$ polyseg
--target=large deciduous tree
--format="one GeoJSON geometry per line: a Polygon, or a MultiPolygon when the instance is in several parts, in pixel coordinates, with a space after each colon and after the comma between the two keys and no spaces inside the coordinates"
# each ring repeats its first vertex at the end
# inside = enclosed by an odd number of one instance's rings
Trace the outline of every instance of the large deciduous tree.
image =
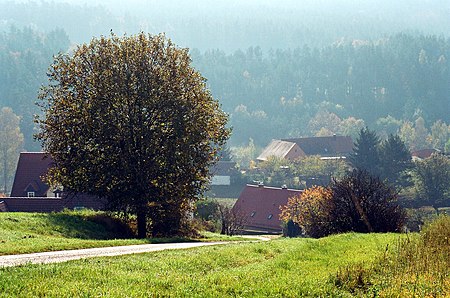
{"type": "Polygon", "coordinates": [[[14,113],[12,109],[8,107],[5,107],[0,110],[0,169],[2,173],[1,177],[2,181],[2,189],[4,193],[7,193],[15,172],[16,167],[20,151],[22,150],[23,146],[24,137],[20,129],[20,118],[14,113]]]}
{"type": "Polygon", "coordinates": [[[152,36],[141,33],[135,36],[94,38],[90,43],[79,46],[72,55],[58,55],[49,71],[49,85],[44,88],[40,95],[44,116],[37,119],[41,130],[36,136],[42,143],[43,149],[53,157],[57,166],[49,173],[49,182],[62,184],[66,190],[91,194],[107,200],[107,208],[137,215],[138,237],[146,237],[148,227],[154,235],[171,235],[180,231],[194,202],[209,181],[209,167],[217,160],[217,154],[229,136],[230,131],[225,126],[228,118],[206,87],[204,78],[190,65],[191,61],[187,49],[180,49],[163,35],[152,36]]]}

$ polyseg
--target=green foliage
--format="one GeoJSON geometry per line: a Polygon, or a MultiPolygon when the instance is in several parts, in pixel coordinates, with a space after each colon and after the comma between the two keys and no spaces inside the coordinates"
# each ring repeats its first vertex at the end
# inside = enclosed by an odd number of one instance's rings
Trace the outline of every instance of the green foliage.
{"type": "Polygon", "coordinates": [[[332,215],[333,210],[335,207],[332,198],[332,193],[329,188],[319,186],[315,186],[302,192],[302,194],[288,199],[288,202],[286,206],[281,207],[281,212],[280,219],[286,223],[291,221],[295,224],[297,224],[306,235],[315,238],[320,238],[332,234],[335,230],[332,215]]]}
{"type": "Polygon", "coordinates": [[[380,141],[375,131],[370,130],[366,127],[360,130],[358,137],[355,142],[353,151],[349,158],[349,159],[355,169],[364,170],[374,175],[378,175],[380,170],[379,167],[379,161],[378,148],[380,141]]]}
{"type": "Polygon", "coordinates": [[[205,200],[201,200],[197,202],[196,201],[196,206],[195,217],[205,220],[212,219],[217,219],[218,215],[218,213],[219,203],[215,200],[211,199],[207,199],[205,200]]]}
{"type": "Polygon", "coordinates": [[[366,127],[360,131],[359,135],[354,145],[353,152],[349,158],[354,168],[369,172],[372,176],[377,176],[384,180],[389,184],[397,188],[407,186],[409,182],[409,170],[412,168],[411,155],[406,145],[402,140],[400,136],[391,134],[385,140],[381,142],[375,131],[371,131],[366,127]]]}
{"type": "Polygon", "coordinates": [[[396,204],[397,195],[395,190],[381,181],[379,178],[375,177],[364,171],[354,170],[351,174],[339,181],[334,181],[330,186],[334,207],[332,210],[333,226],[336,232],[344,232],[348,231],[363,232],[400,232],[406,222],[406,214],[404,210],[396,204]]]}
{"type": "Polygon", "coordinates": [[[446,150],[445,149],[446,142],[450,142],[450,125],[446,125],[442,120],[437,120],[431,127],[431,135],[429,136],[432,147],[435,148],[442,150],[446,150]]]}
{"type": "Polygon", "coordinates": [[[23,148],[24,137],[20,129],[20,118],[9,108],[5,107],[0,110],[0,179],[3,193],[7,194],[10,190],[16,169],[19,154],[23,148]]]}
{"type": "Polygon", "coordinates": [[[380,178],[387,181],[390,184],[397,187],[404,186],[408,184],[409,173],[408,172],[412,167],[411,154],[405,144],[399,136],[391,134],[386,140],[382,142],[378,150],[380,166],[380,178]]]}
{"type": "Polygon", "coordinates": [[[416,188],[419,196],[427,203],[435,208],[442,206],[449,202],[450,190],[450,161],[447,156],[439,154],[433,154],[431,157],[426,159],[417,161],[415,164],[414,175],[413,173],[416,188]]]}
{"type": "Polygon", "coordinates": [[[250,138],[247,145],[238,147],[233,147],[232,150],[232,154],[234,159],[239,167],[243,169],[247,169],[251,167],[254,160],[257,158],[259,149],[255,146],[253,139],[250,138]]]}
{"type": "Polygon", "coordinates": [[[341,267],[371,260],[381,253],[383,248],[394,243],[398,236],[391,234],[380,234],[362,235],[354,233],[323,238],[318,240],[298,238],[294,239],[284,239],[255,243],[240,243],[183,250],[158,252],[116,257],[97,258],[67,262],[58,264],[34,265],[0,269],[0,296],[48,296],[52,297],[83,296],[96,296],[123,297],[124,293],[131,297],[161,297],[170,296],[181,297],[185,296],[196,297],[316,297],[345,296],[346,292],[335,288],[329,278],[341,267]]]}
{"type": "MultiPolygon", "coordinates": [[[[448,104],[448,94],[447,89],[449,73],[448,63],[449,51],[448,40],[440,37],[400,34],[391,36],[387,39],[361,42],[356,40],[342,41],[331,46],[312,50],[310,46],[294,49],[267,51],[257,55],[255,48],[228,54],[220,51],[198,52],[194,59],[195,63],[208,79],[213,93],[223,100],[224,110],[230,113],[230,120],[234,130],[230,145],[237,146],[246,144],[251,137],[257,146],[263,146],[275,138],[313,136],[323,128],[326,133],[347,131],[352,133],[350,124],[360,125],[362,120],[368,127],[375,127],[378,120],[382,119],[377,126],[383,138],[391,134],[396,134],[403,121],[415,121],[421,114],[427,126],[439,120],[448,124],[450,119],[445,108],[448,104]],[[427,51],[428,62],[422,65],[418,64],[418,58],[423,48],[427,51]],[[342,124],[351,117],[355,119],[342,124]]],[[[410,142],[426,144],[427,134],[416,134],[416,130],[423,130],[423,126],[410,123],[414,131],[410,142]]]]}
{"type": "Polygon", "coordinates": [[[10,107],[20,118],[20,129],[24,136],[24,147],[28,150],[40,151],[40,146],[33,142],[34,125],[33,120],[33,116],[37,111],[34,103],[36,100],[36,94],[40,87],[45,81],[47,69],[52,60],[52,56],[60,51],[66,51],[70,44],[69,40],[64,30],[51,28],[47,29],[45,34],[37,31],[29,27],[20,28],[12,26],[0,31],[0,107],[10,107]]]}
{"type": "Polygon", "coordinates": [[[258,167],[253,168],[245,173],[245,177],[248,182],[260,181],[267,185],[278,187],[285,185],[291,188],[303,188],[308,185],[311,180],[314,185],[319,184],[327,185],[333,178],[341,178],[348,172],[349,168],[348,164],[343,159],[333,160],[324,160],[317,156],[308,156],[292,161],[282,158],[272,156],[265,161],[258,163],[258,167]]]}
{"type": "Polygon", "coordinates": [[[306,235],[317,238],[336,233],[341,233],[352,231],[365,233],[374,232],[400,232],[406,222],[406,213],[402,208],[395,204],[396,192],[377,178],[372,177],[365,171],[355,170],[341,180],[334,180],[329,187],[313,187],[306,190],[300,195],[289,199],[287,205],[282,207],[280,219],[285,222],[291,220],[299,225],[306,235]]]}
{"type": "Polygon", "coordinates": [[[145,237],[149,226],[153,236],[179,234],[185,229],[188,212],[209,181],[209,169],[216,160],[217,154],[228,138],[230,131],[225,128],[228,118],[206,88],[205,79],[189,65],[191,61],[187,49],[179,49],[163,35],[152,36],[141,33],[139,35],[121,38],[116,36],[95,38],[88,44],[78,46],[72,55],[63,54],[56,57],[49,73],[49,84],[40,92],[41,107],[45,115],[37,120],[40,126],[40,131],[37,137],[42,143],[43,149],[51,155],[56,164],[47,177],[50,184],[60,184],[70,191],[86,193],[107,199],[109,209],[137,215],[139,237],[145,237]]]}
{"type": "Polygon", "coordinates": [[[360,296],[395,297],[448,297],[450,293],[450,216],[441,216],[423,229],[419,236],[411,235],[404,239],[398,241],[395,245],[387,246],[384,254],[372,262],[371,266],[359,264],[349,266],[344,269],[339,270],[334,280],[335,284],[340,288],[350,292],[355,295],[360,296]]]}

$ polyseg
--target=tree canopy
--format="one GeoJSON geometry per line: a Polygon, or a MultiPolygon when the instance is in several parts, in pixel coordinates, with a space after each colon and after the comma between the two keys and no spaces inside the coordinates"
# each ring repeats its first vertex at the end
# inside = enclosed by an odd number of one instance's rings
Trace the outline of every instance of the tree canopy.
{"type": "Polygon", "coordinates": [[[432,156],[426,159],[417,161],[415,166],[414,173],[415,186],[419,195],[424,201],[438,210],[437,208],[443,206],[447,206],[450,201],[450,160],[447,156],[439,154],[433,154],[432,156]]]}
{"type": "Polygon", "coordinates": [[[373,175],[379,175],[379,161],[378,148],[380,141],[375,131],[370,130],[370,129],[366,127],[361,129],[357,139],[354,145],[353,151],[350,156],[350,160],[353,166],[357,169],[363,170],[367,171],[373,175]]]}
{"type": "Polygon", "coordinates": [[[78,46],[72,55],[62,54],[57,56],[49,72],[49,83],[40,94],[43,117],[38,118],[40,130],[36,137],[42,142],[43,149],[53,157],[57,166],[49,172],[48,182],[63,185],[66,191],[87,193],[106,199],[110,209],[138,215],[138,236],[145,237],[149,227],[153,235],[177,234],[183,227],[187,214],[209,180],[209,167],[217,160],[217,154],[229,136],[230,131],[226,128],[227,116],[207,89],[204,78],[190,65],[191,61],[187,49],[180,49],[163,35],[152,36],[141,33],[134,36],[94,38],[90,43],[78,46]]]}

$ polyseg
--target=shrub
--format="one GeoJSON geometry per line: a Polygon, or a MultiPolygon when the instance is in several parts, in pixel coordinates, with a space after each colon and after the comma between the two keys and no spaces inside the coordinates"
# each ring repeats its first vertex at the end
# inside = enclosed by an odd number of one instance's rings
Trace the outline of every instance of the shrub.
{"type": "Polygon", "coordinates": [[[307,235],[315,238],[322,237],[335,233],[339,233],[351,231],[358,232],[400,232],[406,221],[406,214],[404,210],[393,202],[397,199],[395,191],[377,178],[372,177],[365,171],[356,170],[338,182],[334,181],[328,188],[316,186],[306,190],[299,196],[289,198],[287,205],[281,208],[280,219],[285,222],[291,220],[299,225],[307,235]]]}
{"type": "Polygon", "coordinates": [[[288,199],[288,204],[282,208],[280,218],[287,223],[290,220],[298,224],[307,235],[313,237],[322,237],[331,234],[333,230],[333,226],[332,225],[333,221],[331,217],[334,207],[331,199],[332,195],[330,189],[320,186],[315,186],[306,190],[300,195],[288,199]]]}
{"type": "Polygon", "coordinates": [[[397,196],[395,190],[376,177],[372,177],[368,172],[361,170],[355,170],[340,181],[335,181],[330,185],[334,207],[332,213],[333,225],[336,232],[345,232],[349,231],[362,232],[399,232],[404,226],[406,222],[406,212],[399,206],[395,203],[397,196]]]}
{"type": "Polygon", "coordinates": [[[287,222],[283,223],[283,236],[288,237],[297,237],[301,235],[302,234],[302,230],[298,223],[293,222],[293,220],[288,220],[287,222]]]}
{"type": "Polygon", "coordinates": [[[219,217],[219,203],[215,200],[208,199],[204,200],[201,200],[197,202],[196,203],[196,210],[194,216],[199,219],[206,220],[211,220],[216,219],[216,221],[219,217]]]}

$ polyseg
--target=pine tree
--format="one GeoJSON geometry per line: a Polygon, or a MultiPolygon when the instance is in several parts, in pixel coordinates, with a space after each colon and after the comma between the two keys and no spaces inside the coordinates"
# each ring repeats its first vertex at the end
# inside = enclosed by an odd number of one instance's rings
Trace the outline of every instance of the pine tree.
{"type": "Polygon", "coordinates": [[[366,127],[361,129],[354,145],[353,151],[349,158],[351,163],[353,167],[360,170],[364,170],[368,172],[373,175],[378,176],[380,172],[379,156],[378,152],[378,148],[380,141],[375,131],[370,130],[366,127]]]}
{"type": "Polygon", "coordinates": [[[404,186],[407,184],[407,180],[409,176],[406,171],[411,168],[412,164],[411,159],[411,155],[405,143],[401,139],[398,135],[394,135],[390,134],[387,140],[381,143],[379,151],[380,171],[380,176],[383,180],[387,180],[388,183],[399,186],[404,186]]]}

